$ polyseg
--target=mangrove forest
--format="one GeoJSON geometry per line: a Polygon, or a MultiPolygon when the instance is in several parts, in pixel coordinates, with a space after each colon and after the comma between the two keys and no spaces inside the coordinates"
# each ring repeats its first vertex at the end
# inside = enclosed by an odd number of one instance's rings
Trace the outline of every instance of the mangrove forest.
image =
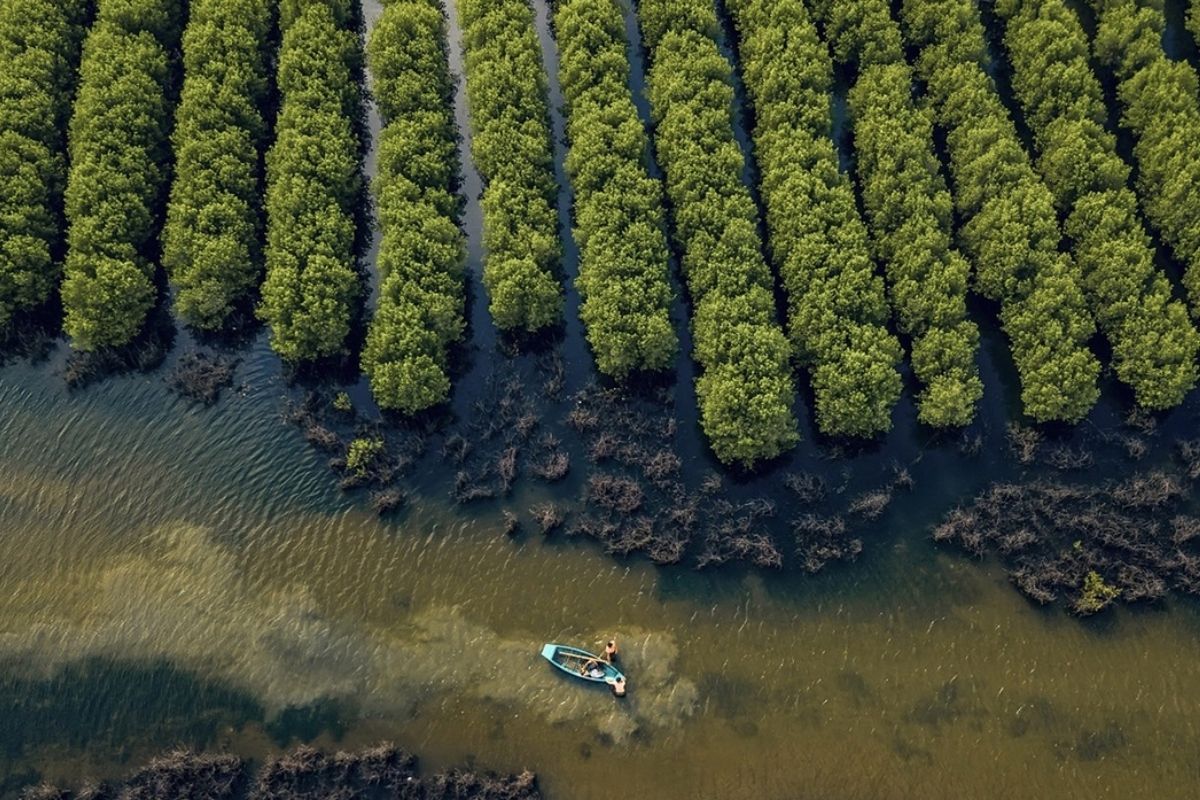
{"type": "Polygon", "coordinates": [[[726,798],[1193,797],[1200,694],[1200,0],[0,0],[0,774],[0,800],[151,798],[726,798]]]}

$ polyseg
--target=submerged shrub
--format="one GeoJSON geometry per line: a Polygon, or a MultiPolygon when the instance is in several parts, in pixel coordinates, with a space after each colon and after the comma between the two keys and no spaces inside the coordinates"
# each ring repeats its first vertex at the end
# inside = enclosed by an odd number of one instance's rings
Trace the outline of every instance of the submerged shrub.
{"type": "Polygon", "coordinates": [[[346,451],[346,469],[360,476],[365,475],[369,469],[383,452],[384,448],[384,440],[377,438],[359,438],[352,440],[346,451]]]}
{"type": "Polygon", "coordinates": [[[1086,574],[1080,595],[1073,604],[1072,608],[1077,614],[1088,615],[1100,612],[1109,606],[1121,593],[1117,587],[1107,584],[1098,572],[1092,570],[1086,574]]]}

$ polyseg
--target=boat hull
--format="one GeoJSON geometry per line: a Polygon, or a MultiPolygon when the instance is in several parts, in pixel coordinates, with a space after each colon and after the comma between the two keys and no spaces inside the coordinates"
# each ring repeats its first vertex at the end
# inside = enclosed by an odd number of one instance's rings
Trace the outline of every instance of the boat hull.
{"type": "Polygon", "coordinates": [[[563,672],[577,679],[593,683],[610,684],[619,679],[624,679],[623,674],[613,665],[605,661],[600,657],[587,651],[565,645],[548,643],[544,645],[541,655],[554,666],[563,672]],[[598,663],[603,674],[597,677],[585,674],[581,674],[580,669],[588,660],[594,660],[598,663]]]}

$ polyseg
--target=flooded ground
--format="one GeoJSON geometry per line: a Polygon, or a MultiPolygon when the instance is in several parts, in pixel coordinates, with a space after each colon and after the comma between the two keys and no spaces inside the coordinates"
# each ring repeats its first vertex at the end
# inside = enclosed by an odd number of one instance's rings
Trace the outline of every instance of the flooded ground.
{"type": "MultiPolygon", "coordinates": [[[[681,566],[656,567],[643,557],[614,558],[585,536],[540,535],[526,510],[547,500],[578,507],[591,469],[585,444],[564,421],[593,375],[577,319],[542,353],[510,359],[495,339],[479,284],[479,180],[467,159],[464,179],[471,250],[471,336],[463,350],[446,430],[473,430],[500,375],[528,384],[542,431],[560,437],[573,465],[567,478],[550,484],[523,476],[501,496],[459,506],[451,500],[457,470],[436,433],[402,478],[409,505],[381,521],[360,493],[339,492],[323,455],[282,418],[305,387],[287,384],[261,333],[229,354],[241,360],[219,402],[207,407],[176,396],[166,380],[179,356],[197,345],[182,331],[165,366],[68,390],[62,344],[40,359],[12,359],[0,372],[0,797],[43,778],[66,783],[118,775],[175,743],[260,757],[299,741],[352,749],[386,739],[418,754],[430,771],[465,764],[508,772],[533,768],[549,798],[822,798],[1193,797],[1200,768],[1200,603],[1179,596],[1082,621],[1023,599],[998,564],[933,544],[929,532],[946,512],[993,482],[1048,472],[1095,485],[1176,461],[1175,441],[1197,436],[1197,396],[1152,427],[1123,424],[1129,400],[1111,384],[1093,417],[1073,431],[1049,431],[1042,451],[1095,453],[1089,468],[1064,472],[1013,457],[1006,432],[1017,398],[1011,366],[987,308],[974,309],[986,332],[980,362],[986,390],[978,421],[960,439],[918,428],[909,394],[896,411],[896,429],[879,443],[854,449],[814,437],[801,396],[803,443],[783,461],[754,476],[720,473],[699,436],[686,356],[666,388],[682,487],[692,494],[715,472],[730,503],[763,497],[776,511],[765,524],[784,557],[781,571],[732,566],[694,572],[694,545],[681,566]],[[799,568],[787,522],[803,510],[784,485],[787,474],[810,472],[828,488],[819,513],[843,513],[853,499],[891,480],[899,468],[913,480],[878,519],[853,522],[864,549],[858,560],[809,575],[799,568]],[[555,672],[537,656],[545,640],[597,645],[612,634],[620,639],[631,695],[621,703],[555,672]],[[562,387],[545,393],[538,383],[560,363],[562,387]],[[504,534],[506,510],[525,521],[516,537],[504,534]]],[[[554,58],[545,2],[534,2],[547,61],[554,58]]],[[[345,387],[367,418],[374,416],[364,384],[345,387]]],[[[568,240],[563,270],[573,276],[576,253],[568,240]]],[[[565,226],[570,192],[564,188],[559,209],[565,226]]],[[[450,46],[458,70],[458,33],[450,46]]]]}

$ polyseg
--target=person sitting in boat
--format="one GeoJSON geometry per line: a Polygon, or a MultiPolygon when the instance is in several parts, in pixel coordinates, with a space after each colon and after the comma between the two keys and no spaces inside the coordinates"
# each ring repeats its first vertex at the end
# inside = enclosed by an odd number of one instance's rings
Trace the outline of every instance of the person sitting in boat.
{"type": "Polygon", "coordinates": [[[604,651],[604,659],[611,664],[616,662],[618,654],[618,649],[615,640],[609,640],[606,645],[604,651]]]}
{"type": "Polygon", "coordinates": [[[588,659],[580,671],[580,674],[586,677],[598,678],[604,674],[599,662],[595,659],[588,659]]]}

